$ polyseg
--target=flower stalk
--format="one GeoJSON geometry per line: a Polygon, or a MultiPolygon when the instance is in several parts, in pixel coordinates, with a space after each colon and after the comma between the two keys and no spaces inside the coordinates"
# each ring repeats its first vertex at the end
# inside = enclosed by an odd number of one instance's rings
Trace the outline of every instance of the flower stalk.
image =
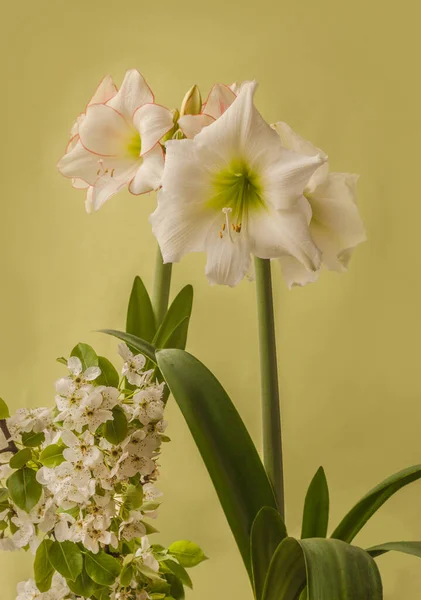
{"type": "Polygon", "coordinates": [[[161,251],[158,245],[156,260],[155,273],[155,277],[152,298],[152,305],[155,316],[157,329],[159,327],[168,309],[171,282],[172,270],[172,263],[164,263],[161,251]]]}
{"type": "Polygon", "coordinates": [[[272,484],[282,519],[285,521],[283,462],[282,439],[280,405],[274,316],[270,259],[256,258],[255,263],[258,325],[260,354],[261,382],[262,419],[263,433],[263,450],[264,464],[269,478],[272,484]]]}

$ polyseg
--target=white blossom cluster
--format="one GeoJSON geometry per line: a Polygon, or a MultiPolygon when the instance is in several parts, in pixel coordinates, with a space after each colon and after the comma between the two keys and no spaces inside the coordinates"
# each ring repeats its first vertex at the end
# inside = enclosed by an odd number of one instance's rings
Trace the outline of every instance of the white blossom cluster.
{"type": "MultiPolygon", "coordinates": [[[[160,564],[155,556],[167,552],[161,545],[156,552],[150,545],[147,534],[156,531],[144,519],[156,517],[160,493],[154,486],[159,472],[157,462],[162,441],[166,441],[163,396],[164,384],[156,381],[153,369],[145,370],[146,360],[142,354],[134,355],[125,344],[120,344],[119,352],[124,361],[121,379],[110,365],[119,382],[116,386],[103,384],[104,374],[98,365],[84,367],[81,358],[72,355],[67,362],[69,375],[56,381],[55,408],[20,409],[6,420],[7,431],[0,440],[0,550],[30,549],[35,554],[43,539],[70,546],[94,556],[108,554],[120,560],[129,557],[146,577],[135,578],[136,568],[123,586],[117,576],[106,597],[112,600],[145,600],[150,597],[147,584],[159,577],[160,564]],[[26,490],[22,496],[22,479],[26,490]]],[[[54,600],[83,598],[70,590],[65,578],[55,571],[49,590],[41,592],[33,579],[19,584],[17,600],[54,600]]]]}

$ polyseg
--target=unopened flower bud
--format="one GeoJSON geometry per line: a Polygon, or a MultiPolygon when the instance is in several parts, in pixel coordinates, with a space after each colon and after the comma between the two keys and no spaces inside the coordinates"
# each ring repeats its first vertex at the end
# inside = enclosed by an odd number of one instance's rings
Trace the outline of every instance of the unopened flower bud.
{"type": "Polygon", "coordinates": [[[200,113],[202,108],[202,100],[201,96],[200,91],[197,85],[194,85],[187,93],[184,98],[182,102],[180,113],[181,116],[187,115],[195,115],[200,113]]]}
{"type": "Polygon", "coordinates": [[[171,112],[173,117],[173,121],[174,125],[173,126],[162,139],[160,142],[164,144],[167,141],[172,139],[178,128],[178,120],[180,116],[178,109],[172,109],[171,112]]]}

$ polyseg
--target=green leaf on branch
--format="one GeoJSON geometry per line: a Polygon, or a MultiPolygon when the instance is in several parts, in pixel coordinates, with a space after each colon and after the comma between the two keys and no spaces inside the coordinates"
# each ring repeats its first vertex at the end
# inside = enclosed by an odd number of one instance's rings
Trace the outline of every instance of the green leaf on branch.
{"type": "Polygon", "coordinates": [[[98,365],[101,370],[101,375],[94,381],[99,385],[103,385],[109,387],[118,387],[119,383],[119,375],[117,371],[111,362],[105,357],[99,356],[98,359],[98,365]]]}
{"type": "Polygon", "coordinates": [[[207,468],[251,579],[250,534],[252,524],[260,509],[266,506],[277,509],[272,488],[254,444],[237,411],[227,394],[213,374],[201,363],[185,351],[177,349],[169,349],[157,352],[158,365],[168,385],[186,420],[207,468]]]}
{"type": "Polygon", "coordinates": [[[53,468],[65,461],[63,454],[64,447],[56,444],[51,444],[44,449],[40,454],[39,459],[41,463],[45,466],[49,468],[53,468]]]}
{"type": "Polygon", "coordinates": [[[184,567],[180,564],[172,560],[165,560],[164,563],[170,570],[183,584],[193,590],[193,585],[190,577],[184,567]]]}
{"type": "Polygon", "coordinates": [[[85,570],[83,570],[78,576],[75,581],[70,580],[72,579],[67,579],[67,584],[70,590],[75,594],[82,597],[86,598],[90,598],[94,593],[98,586],[88,575],[85,570]]]}
{"type": "Polygon", "coordinates": [[[129,563],[129,564],[124,565],[122,570],[120,574],[120,585],[124,587],[128,587],[130,584],[133,578],[134,574],[134,568],[133,563],[129,563]]]}
{"type": "Polygon", "coordinates": [[[175,600],[184,600],[185,596],[184,588],[182,582],[173,574],[167,574],[166,577],[167,580],[170,585],[169,595],[165,599],[172,598],[175,600]]]}
{"type": "Polygon", "coordinates": [[[178,348],[184,350],[186,346],[188,327],[192,309],[193,299],[193,289],[191,285],[187,285],[181,290],[172,303],[167,312],[153,340],[154,347],[162,349],[167,348],[178,348]]]}
{"type": "Polygon", "coordinates": [[[42,432],[37,433],[35,432],[23,432],[22,435],[22,442],[24,446],[32,448],[40,446],[45,440],[45,434],[42,432]]]}
{"type": "Polygon", "coordinates": [[[128,425],[127,419],[123,411],[118,407],[112,409],[113,419],[105,422],[103,432],[105,439],[112,444],[116,445],[123,441],[127,437],[128,425]]]}
{"type": "Polygon", "coordinates": [[[421,465],[417,465],[396,473],[382,482],[365,495],[351,510],[340,523],[330,537],[342,540],[347,542],[351,542],[357,534],[376,511],[393,495],[402,488],[411,483],[421,478],[421,465]]]}
{"type": "Polygon", "coordinates": [[[301,539],[316,537],[325,538],[327,534],[329,515],[329,493],[327,481],[323,467],[320,467],[311,482],[306,495],[304,507],[302,527],[301,539]]]}
{"type": "Polygon", "coordinates": [[[162,579],[159,573],[157,572],[153,569],[141,562],[138,562],[136,566],[139,573],[141,573],[143,576],[152,581],[159,581],[162,579]]]}
{"type": "Polygon", "coordinates": [[[32,456],[32,451],[28,448],[24,448],[18,452],[11,458],[9,463],[11,468],[15,469],[19,469],[27,464],[31,460],[32,456]]]}
{"type": "Polygon", "coordinates": [[[421,542],[413,541],[406,541],[401,542],[391,542],[385,543],[371,547],[366,550],[373,558],[380,556],[388,552],[393,551],[399,552],[412,555],[421,558],[421,542]]]}
{"type": "Polygon", "coordinates": [[[126,324],[126,332],[144,340],[151,342],[155,334],[156,329],[155,318],[150,298],[148,293],[140,277],[136,275],[133,285],[129,301],[126,324]]]}
{"type": "Polygon", "coordinates": [[[77,544],[69,541],[59,542],[55,541],[48,549],[48,553],[49,559],[52,565],[59,574],[68,579],[75,581],[82,571],[83,567],[83,556],[81,551],[77,544]]]}
{"type": "Polygon", "coordinates": [[[120,573],[120,564],[118,560],[102,551],[96,554],[88,553],[85,556],[85,566],[87,573],[92,580],[99,585],[108,586],[112,585],[120,573]]]}
{"type": "Polygon", "coordinates": [[[273,556],[281,541],[287,537],[287,533],[285,525],[278,511],[271,507],[263,507],[259,512],[253,522],[251,530],[251,553],[253,580],[256,600],[260,600],[263,590],[265,579],[273,556]]]}
{"type": "Polygon", "coordinates": [[[151,360],[156,365],[155,347],[147,341],[144,340],[134,335],[123,332],[116,330],[108,329],[103,329],[98,331],[115,337],[123,341],[129,346],[134,349],[135,352],[140,353],[151,360]]]}
{"type": "Polygon", "coordinates": [[[42,491],[42,487],[36,479],[36,473],[31,469],[25,467],[13,473],[7,480],[7,486],[12,500],[22,510],[29,513],[32,508],[37,504],[40,499],[42,491]]]}
{"type": "Polygon", "coordinates": [[[168,549],[169,554],[176,558],[180,565],[187,568],[193,567],[208,559],[198,545],[190,541],[183,540],[181,541],[177,541],[171,544],[168,549]]]}
{"type": "Polygon", "coordinates": [[[6,403],[3,399],[0,398],[0,420],[5,419],[10,417],[10,412],[8,407],[6,403]]]}
{"type": "Polygon", "coordinates": [[[94,349],[89,345],[84,343],[80,343],[75,346],[71,352],[71,356],[78,357],[81,361],[83,370],[93,366],[98,366],[98,357],[94,349]]]}
{"type": "Polygon", "coordinates": [[[124,497],[125,497],[124,504],[129,510],[135,510],[141,507],[143,502],[143,487],[140,485],[137,486],[133,485],[128,485],[124,497]]]}
{"type": "Polygon", "coordinates": [[[297,600],[300,596],[313,600],[382,600],[382,584],[378,569],[374,561],[366,551],[338,540],[317,538],[310,538],[302,540],[296,540],[292,538],[285,538],[278,547],[273,557],[265,583],[263,594],[263,600],[297,600]],[[307,595],[303,592],[307,585],[307,595]]]}
{"type": "Polygon", "coordinates": [[[44,539],[39,546],[36,552],[34,563],[34,575],[36,586],[40,592],[46,592],[50,589],[54,572],[54,569],[49,559],[49,549],[52,545],[53,541],[48,539],[44,539]]]}

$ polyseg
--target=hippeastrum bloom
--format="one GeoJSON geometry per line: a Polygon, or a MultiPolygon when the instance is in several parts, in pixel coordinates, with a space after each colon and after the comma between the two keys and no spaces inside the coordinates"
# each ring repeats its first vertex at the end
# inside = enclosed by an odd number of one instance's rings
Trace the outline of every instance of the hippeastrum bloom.
{"type": "MultiPolygon", "coordinates": [[[[353,251],[357,245],[366,240],[365,229],[356,204],[356,192],[358,176],[353,174],[329,172],[329,166],[327,161],[312,174],[303,193],[311,207],[311,220],[309,226],[312,239],[321,253],[322,264],[326,269],[342,272],[346,270],[353,251]]],[[[303,268],[302,264],[293,256],[283,256],[279,259],[283,274],[289,286],[297,285],[301,286],[317,280],[320,271],[311,272],[303,268]]],[[[293,151],[310,156],[315,156],[324,153],[313,145],[296,134],[286,123],[278,122],[272,126],[280,137],[282,144],[287,148],[293,151]]]]}
{"type": "Polygon", "coordinates": [[[263,258],[272,258],[287,254],[293,255],[310,270],[318,269],[320,261],[318,251],[311,239],[308,230],[308,204],[303,195],[303,191],[312,174],[325,160],[320,156],[304,156],[286,149],[273,129],[266,123],[253,105],[253,99],[256,83],[251,81],[243,86],[237,98],[221,117],[204,129],[191,140],[175,140],[167,143],[167,154],[162,186],[158,196],[158,207],[151,217],[153,231],[158,240],[165,262],[178,262],[185,253],[196,251],[207,251],[206,273],[210,282],[233,286],[239,283],[249,269],[252,255],[263,258]]]}
{"type": "Polygon", "coordinates": [[[74,129],[75,134],[70,141],[66,153],[57,165],[62,174],[75,180],[78,187],[88,186],[86,207],[88,211],[97,210],[113,195],[127,186],[132,194],[141,194],[159,188],[164,165],[164,153],[159,141],[173,126],[173,117],[169,110],[155,103],[153,94],[140,73],[134,69],[126,73],[121,89],[105,102],[90,103],[74,129]]]}

